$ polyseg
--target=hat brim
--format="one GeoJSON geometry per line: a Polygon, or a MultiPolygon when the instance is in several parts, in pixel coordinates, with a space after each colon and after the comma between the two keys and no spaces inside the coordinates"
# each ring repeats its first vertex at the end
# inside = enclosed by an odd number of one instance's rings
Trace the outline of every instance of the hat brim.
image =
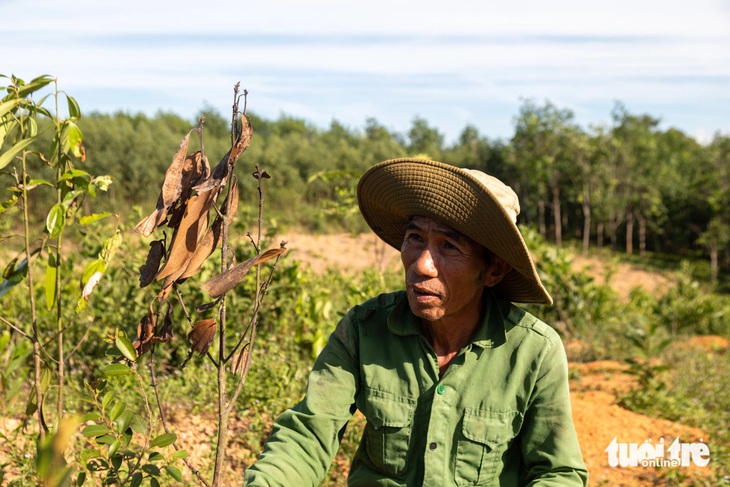
{"type": "Polygon", "coordinates": [[[420,216],[436,219],[474,240],[510,264],[513,269],[493,289],[512,302],[552,304],[553,300],[542,284],[529,252],[518,228],[492,193],[473,176],[460,168],[435,161],[409,158],[387,160],[370,168],[360,179],[357,190],[358,202],[363,217],[372,230],[385,242],[399,250],[403,241],[405,227],[411,217],[420,216]]]}

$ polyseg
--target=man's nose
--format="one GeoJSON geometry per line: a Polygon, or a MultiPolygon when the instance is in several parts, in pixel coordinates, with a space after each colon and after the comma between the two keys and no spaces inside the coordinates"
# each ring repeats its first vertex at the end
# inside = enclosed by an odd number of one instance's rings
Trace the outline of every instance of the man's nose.
{"type": "Polygon", "coordinates": [[[415,272],[419,275],[431,277],[436,277],[438,274],[437,268],[435,264],[431,250],[426,246],[419,254],[414,264],[414,268],[415,272]]]}

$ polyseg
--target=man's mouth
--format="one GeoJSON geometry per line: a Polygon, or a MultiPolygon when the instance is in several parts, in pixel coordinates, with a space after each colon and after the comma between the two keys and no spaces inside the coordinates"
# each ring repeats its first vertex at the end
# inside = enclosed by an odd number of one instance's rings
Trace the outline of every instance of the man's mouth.
{"type": "Polygon", "coordinates": [[[439,293],[428,289],[428,288],[418,285],[411,285],[411,290],[414,297],[419,300],[426,300],[440,297],[439,293]]]}

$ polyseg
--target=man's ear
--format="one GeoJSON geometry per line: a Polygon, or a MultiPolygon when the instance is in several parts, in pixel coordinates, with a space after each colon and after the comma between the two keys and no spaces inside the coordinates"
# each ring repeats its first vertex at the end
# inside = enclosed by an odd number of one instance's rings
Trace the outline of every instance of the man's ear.
{"type": "Polygon", "coordinates": [[[492,287],[498,284],[503,279],[506,274],[512,270],[512,266],[497,256],[492,256],[492,262],[485,270],[482,281],[485,286],[492,287]]]}

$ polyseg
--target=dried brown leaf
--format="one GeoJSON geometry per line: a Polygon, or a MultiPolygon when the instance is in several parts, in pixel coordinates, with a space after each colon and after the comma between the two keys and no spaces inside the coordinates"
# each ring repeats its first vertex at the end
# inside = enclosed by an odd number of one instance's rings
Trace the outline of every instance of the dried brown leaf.
{"type": "Polygon", "coordinates": [[[231,224],[236,215],[239,202],[239,191],[237,181],[238,180],[234,177],[227,196],[223,204],[223,208],[222,212],[226,217],[226,224],[229,225],[231,224]],[[228,201],[229,197],[231,200],[231,204],[230,209],[228,213],[225,212],[228,206],[228,201]]]}
{"type": "Polygon", "coordinates": [[[171,163],[166,172],[162,187],[157,201],[155,210],[147,217],[140,221],[134,228],[135,231],[145,236],[149,236],[156,227],[161,225],[166,219],[169,210],[178,199],[182,192],[182,176],[190,135],[190,131],[182,140],[178,149],[173,158],[171,163]]]}
{"type": "Polygon", "coordinates": [[[188,145],[191,132],[188,132],[182,140],[177,151],[173,157],[172,161],[166,172],[162,187],[161,194],[164,207],[169,209],[180,197],[184,188],[184,170],[186,166],[186,158],[188,145]]]}
{"type": "Polygon", "coordinates": [[[206,192],[221,187],[227,179],[230,168],[230,158],[231,150],[223,156],[223,157],[212,171],[209,177],[192,188],[199,192],[206,192]]]}
{"type": "Polygon", "coordinates": [[[176,274],[180,276],[185,270],[186,266],[196,249],[208,222],[208,211],[215,197],[213,191],[192,196],[187,203],[184,217],[175,231],[172,239],[171,248],[167,260],[156,276],[157,280],[176,274]]]}
{"type": "Polygon", "coordinates": [[[253,130],[247,117],[242,114],[241,121],[242,127],[232,148],[221,160],[212,171],[210,177],[193,188],[198,191],[208,191],[223,186],[227,181],[232,167],[240,156],[246,149],[249,145],[253,134],[253,130]]]}
{"type": "Polygon", "coordinates": [[[207,281],[201,286],[212,298],[216,298],[222,295],[237,285],[245,276],[252,267],[263,263],[284,253],[287,250],[284,246],[276,249],[270,249],[259,255],[247,260],[240,264],[214,277],[207,281]]]}
{"type": "Polygon", "coordinates": [[[193,351],[196,351],[202,355],[206,354],[213,341],[217,328],[216,320],[212,318],[199,321],[194,323],[192,331],[188,335],[188,337],[191,342],[191,347],[193,351]]]}
{"type": "Polygon", "coordinates": [[[222,219],[218,216],[211,227],[210,227],[191,257],[186,267],[185,272],[177,279],[185,279],[197,273],[200,269],[205,261],[212,253],[218,245],[220,241],[222,226],[222,219]]]}
{"type": "Polygon", "coordinates": [[[146,237],[150,236],[154,229],[156,228],[158,215],[160,210],[156,209],[151,214],[144,218],[134,227],[134,231],[141,234],[146,237]]]}
{"type": "Polygon", "coordinates": [[[245,371],[245,367],[248,360],[249,354],[249,348],[247,343],[243,348],[243,349],[232,356],[231,363],[231,373],[236,374],[242,373],[245,371]]]}
{"type": "Polygon", "coordinates": [[[174,229],[178,227],[185,213],[186,208],[187,204],[187,200],[182,202],[182,200],[169,211],[170,217],[167,223],[167,226],[174,229]]]}
{"type": "Polygon", "coordinates": [[[158,271],[161,260],[164,254],[164,250],[163,239],[150,242],[150,249],[148,253],[146,263],[140,267],[140,287],[143,288],[149,285],[154,279],[158,271]]]}
{"type": "Polygon", "coordinates": [[[189,199],[194,186],[208,178],[210,171],[209,164],[207,158],[203,156],[201,151],[197,151],[188,155],[184,161],[181,182],[181,193],[180,197],[183,201],[189,199]]]}
{"type": "Polygon", "coordinates": [[[168,342],[173,336],[173,318],[172,320],[173,312],[172,305],[168,304],[167,311],[159,334],[151,338],[153,343],[168,342]]]}
{"type": "Polygon", "coordinates": [[[133,346],[136,350],[138,356],[140,356],[147,352],[151,347],[152,343],[152,339],[155,334],[156,328],[156,316],[151,305],[148,312],[140,321],[137,330],[137,335],[133,341],[133,346]]]}

